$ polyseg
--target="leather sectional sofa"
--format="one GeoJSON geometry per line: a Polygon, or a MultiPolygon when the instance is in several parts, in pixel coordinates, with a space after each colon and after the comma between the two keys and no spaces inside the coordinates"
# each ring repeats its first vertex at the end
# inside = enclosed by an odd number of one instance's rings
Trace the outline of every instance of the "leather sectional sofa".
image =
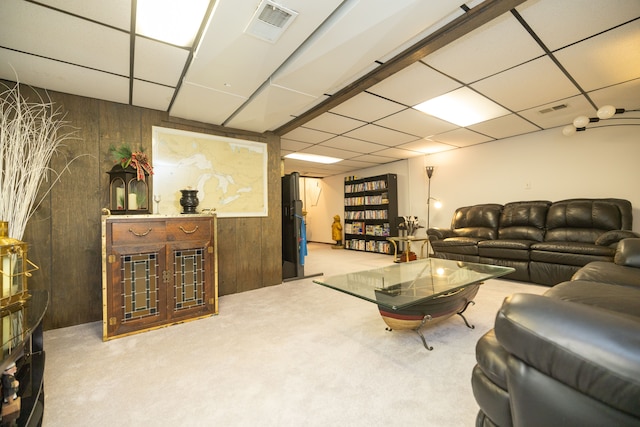
{"type": "Polygon", "coordinates": [[[554,202],[546,201],[521,201],[504,204],[482,204],[458,208],[453,215],[450,229],[430,228],[427,232],[435,257],[455,260],[513,267],[516,271],[505,278],[536,283],[550,286],[570,279],[579,268],[593,261],[613,262],[616,245],[621,239],[640,236],[632,231],[632,207],[630,202],[622,199],[608,198],[604,199],[571,199],[554,202]]]}
{"type": "Polygon", "coordinates": [[[473,393],[480,408],[476,421],[477,427],[540,426],[640,426],[640,238],[623,239],[618,245],[613,262],[593,262],[578,270],[571,280],[552,287],[543,295],[515,294],[505,299],[496,317],[494,329],[486,333],[478,342],[476,348],[477,363],[472,374],[473,393]]]}

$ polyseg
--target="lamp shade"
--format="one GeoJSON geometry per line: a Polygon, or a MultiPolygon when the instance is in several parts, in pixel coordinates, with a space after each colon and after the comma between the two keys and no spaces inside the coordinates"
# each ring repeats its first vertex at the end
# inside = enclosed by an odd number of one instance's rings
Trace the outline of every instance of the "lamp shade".
{"type": "Polygon", "coordinates": [[[610,105],[606,105],[597,110],[597,114],[598,118],[602,119],[606,119],[610,118],[616,113],[616,109],[614,106],[610,105]]]}
{"type": "Polygon", "coordinates": [[[582,128],[586,126],[590,121],[590,119],[586,116],[579,116],[574,119],[573,124],[575,127],[576,128],[582,128]]]}
{"type": "Polygon", "coordinates": [[[575,134],[576,132],[576,127],[572,125],[568,125],[563,128],[562,132],[564,136],[571,136],[575,134]]]}

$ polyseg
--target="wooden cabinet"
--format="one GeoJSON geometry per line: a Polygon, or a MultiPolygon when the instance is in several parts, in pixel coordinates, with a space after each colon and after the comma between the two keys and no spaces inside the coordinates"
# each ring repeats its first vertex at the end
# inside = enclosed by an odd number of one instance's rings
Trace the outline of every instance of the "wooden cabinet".
{"type": "Polygon", "coordinates": [[[345,208],[344,216],[345,248],[355,250],[393,254],[393,247],[386,237],[397,236],[397,228],[396,221],[398,216],[397,197],[397,174],[386,174],[362,179],[345,179],[345,190],[344,194],[345,208]]]}
{"type": "Polygon", "coordinates": [[[194,215],[174,217],[151,215],[105,216],[103,222],[103,340],[109,339],[212,315],[218,313],[217,220],[216,215],[194,215]]]}

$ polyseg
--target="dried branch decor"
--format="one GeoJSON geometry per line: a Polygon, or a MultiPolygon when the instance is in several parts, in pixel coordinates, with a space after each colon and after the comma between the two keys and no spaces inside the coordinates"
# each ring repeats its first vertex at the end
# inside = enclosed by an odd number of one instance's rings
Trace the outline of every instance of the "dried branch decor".
{"type": "Polygon", "coordinates": [[[28,100],[20,94],[20,84],[16,83],[12,88],[0,83],[0,89],[5,88],[0,95],[0,220],[9,221],[9,236],[16,239],[22,239],[27,222],[58,180],[62,172],[69,167],[69,161],[60,173],[52,170],[49,165],[54,154],[59,154],[58,150],[64,141],[76,138],[75,130],[69,126],[59,108],[54,109],[53,101],[39,98],[36,103],[28,100]],[[45,180],[50,184],[39,199],[37,199],[40,187],[45,180]],[[49,177],[50,172],[54,177],[49,177]]]}

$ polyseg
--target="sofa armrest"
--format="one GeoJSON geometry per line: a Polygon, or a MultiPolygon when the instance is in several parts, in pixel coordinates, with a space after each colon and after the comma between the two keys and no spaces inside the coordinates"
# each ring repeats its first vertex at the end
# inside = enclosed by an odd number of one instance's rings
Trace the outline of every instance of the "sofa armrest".
{"type": "Polygon", "coordinates": [[[640,417],[640,406],[638,402],[640,391],[640,323],[632,317],[618,314],[607,310],[533,294],[514,294],[505,300],[496,318],[495,329],[496,336],[501,345],[510,353],[543,374],[597,400],[636,417],[640,417]]]}
{"type": "Polygon", "coordinates": [[[637,233],[629,230],[611,230],[602,234],[596,239],[595,244],[601,246],[610,246],[617,243],[623,239],[630,238],[636,238],[640,237],[637,233]]]}
{"type": "Polygon", "coordinates": [[[450,229],[429,228],[427,231],[427,235],[429,236],[430,240],[442,240],[450,237],[454,237],[456,235],[454,231],[450,229]]]}
{"type": "Polygon", "coordinates": [[[623,266],[640,268],[640,238],[630,238],[621,240],[618,244],[614,258],[614,263],[623,266]]]}

